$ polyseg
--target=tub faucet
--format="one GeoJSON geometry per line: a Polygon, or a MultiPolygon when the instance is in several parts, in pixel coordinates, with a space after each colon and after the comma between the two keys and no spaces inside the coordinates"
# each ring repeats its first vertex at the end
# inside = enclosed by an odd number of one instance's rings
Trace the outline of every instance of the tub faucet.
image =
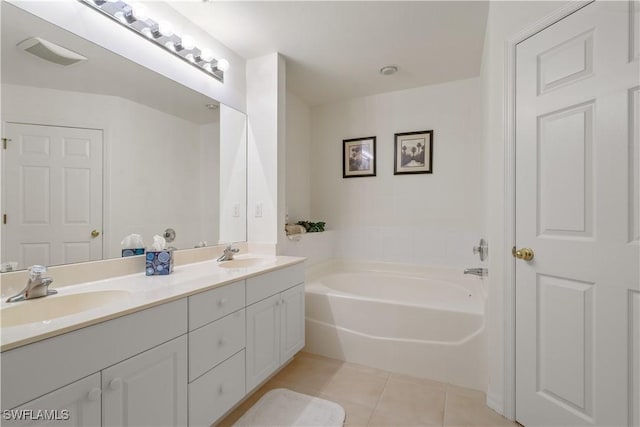
{"type": "Polygon", "coordinates": [[[239,252],[239,248],[233,248],[231,243],[225,247],[225,248],[222,255],[218,258],[217,259],[218,262],[227,261],[233,260],[234,253],[235,254],[239,252]]]}
{"type": "Polygon", "coordinates": [[[48,287],[53,281],[53,279],[49,277],[43,277],[47,270],[46,266],[34,265],[28,268],[29,276],[28,281],[24,289],[19,293],[7,299],[8,303],[43,297],[57,293],[57,291],[48,289],[48,287]]]}
{"type": "Polygon", "coordinates": [[[464,270],[464,275],[468,274],[475,275],[479,277],[484,277],[488,276],[488,269],[484,268],[468,268],[464,270]]]}

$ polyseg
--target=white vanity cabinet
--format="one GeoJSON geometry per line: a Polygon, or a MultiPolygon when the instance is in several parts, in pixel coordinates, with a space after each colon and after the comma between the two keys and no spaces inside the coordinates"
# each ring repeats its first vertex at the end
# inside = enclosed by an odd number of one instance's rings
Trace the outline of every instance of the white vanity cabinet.
{"type": "Polygon", "coordinates": [[[21,426],[40,426],[53,425],[58,426],[99,427],[101,423],[101,394],[100,373],[96,373],[45,395],[17,408],[3,412],[2,416],[3,420],[1,424],[8,427],[21,426]],[[39,421],[38,417],[43,417],[39,421]]]}
{"type": "MultiPolygon", "coordinates": [[[[2,411],[25,408],[43,410],[55,409],[60,405],[77,413],[70,419],[71,425],[126,425],[118,421],[109,422],[118,417],[135,421],[132,425],[146,425],[142,420],[155,420],[155,413],[161,412],[163,417],[169,412],[161,406],[173,405],[176,423],[166,418],[162,425],[186,425],[187,371],[187,302],[184,298],[88,327],[3,352],[1,356],[2,411]],[[170,397],[158,385],[175,387],[170,397]],[[117,395],[128,401],[128,405],[115,404],[117,395]],[[98,418],[101,412],[104,418],[95,422],[92,416],[97,407],[98,418]]],[[[39,421],[36,425],[48,425],[39,421]]]]}
{"type": "Polygon", "coordinates": [[[245,396],[245,358],[244,354],[245,342],[245,281],[243,280],[189,297],[189,426],[209,426],[245,396]]]}
{"type": "Polygon", "coordinates": [[[124,361],[102,371],[102,426],[107,427],[134,426],[185,426],[187,422],[187,337],[183,335],[173,340],[124,361]]]}
{"type": "Polygon", "coordinates": [[[247,279],[247,289],[246,374],[246,391],[251,391],[263,381],[304,346],[304,269],[302,263],[289,268],[276,271],[252,278],[247,279]]]}
{"type": "Polygon", "coordinates": [[[41,420],[8,420],[5,411],[14,411],[14,418],[29,418],[46,409],[56,420],[54,425],[71,426],[209,426],[221,418],[304,346],[304,264],[294,264],[139,311],[6,351],[1,354],[1,387],[3,426],[51,425],[41,420]]]}

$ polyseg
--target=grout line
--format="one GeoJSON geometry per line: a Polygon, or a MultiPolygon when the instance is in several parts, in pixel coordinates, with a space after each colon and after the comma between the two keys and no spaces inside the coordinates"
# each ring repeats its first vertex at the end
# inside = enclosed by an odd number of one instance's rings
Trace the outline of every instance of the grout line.
{"type": "Polygon", "coordinates": [[[446,425],[447,415],[447,405],[449,390],[449,385],[447,382],[447,385],[445,389],[445,395],[443,411],[443,418],[442,425],[443,427],[446,425]]]}
{"type": "Polygon", "coordinates": [[[381,392],[367,421],[367,426],[369,426],[371,419],[377,408],[386,389],[388,383],[391,376],[390,372],[385,379],[385,383],[381,392]]]}

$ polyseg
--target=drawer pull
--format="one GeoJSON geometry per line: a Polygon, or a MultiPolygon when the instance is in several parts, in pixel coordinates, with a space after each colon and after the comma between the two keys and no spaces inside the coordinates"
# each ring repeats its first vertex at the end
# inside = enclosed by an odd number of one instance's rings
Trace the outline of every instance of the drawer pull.
{"type": "Polygon", "coordinates": [[[218,391],[219,394],[224,394],[224,390],[223,385],[220,385],[218,391]]]}
{"type": "Polygon", "coordinates": [[[90,390],[87,397],[89,401],[96,401],[100,398],[101,394],[101,390],[98,388],[94,388],[90,390]]]}
{"type": "Polygon", "coordinates": [[[228,302],[227,298],[223,298],[218,301],[218,305],[219,307],[223,307],[225,304],[226,306],[227,300],[228,302]]]}
{"type": "Polygon", "coordinates": [[[222,347],[223,346],[227,343],[227,339],[225,337],[221,337],[218,341],[218,346],[222,347]]]}
{"type": "Polygon", "coordinates": [[[109,386],[109,388],[113,390],[117,390],[121,388],[122,384],[122,379],[118,377],[110,381],[109,386]]]}

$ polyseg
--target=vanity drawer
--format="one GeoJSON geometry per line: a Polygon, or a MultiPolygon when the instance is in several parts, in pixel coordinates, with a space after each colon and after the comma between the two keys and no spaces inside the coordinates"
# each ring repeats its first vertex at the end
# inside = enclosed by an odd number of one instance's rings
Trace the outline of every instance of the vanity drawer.
{"type": "Polygon", "coordinates": [[[222,286],[199,294],[193,295],[188,298],[189,302],[189,319],[188,323],[190,332],[206,324],[221,318],[244,307],[245,305],[245,281],[243,280],[231,284],[222,286]]]}
{"type": "Polygon", "coordinates": [[[245,309],[242,309],[214,322],[208,324],[196,330],[189,333],[189,381],[192,381],[245,347],[245,309]]]}
{"type": "Polygon", "coordinates": [[[243,349],[189,385],[189,426],[209,426],[223,415],[245,396],[245,353],[243,349]]]}
{"type": "Polygon", "coordinates": [[[290,288],[296,285],[304,282],[305,276],[304,264],[300,263],[293,266],[274,271],[254,277],[250,278],[246,280],[247,292],[247,299],[246,304],[247,306],[290,288]]]}

